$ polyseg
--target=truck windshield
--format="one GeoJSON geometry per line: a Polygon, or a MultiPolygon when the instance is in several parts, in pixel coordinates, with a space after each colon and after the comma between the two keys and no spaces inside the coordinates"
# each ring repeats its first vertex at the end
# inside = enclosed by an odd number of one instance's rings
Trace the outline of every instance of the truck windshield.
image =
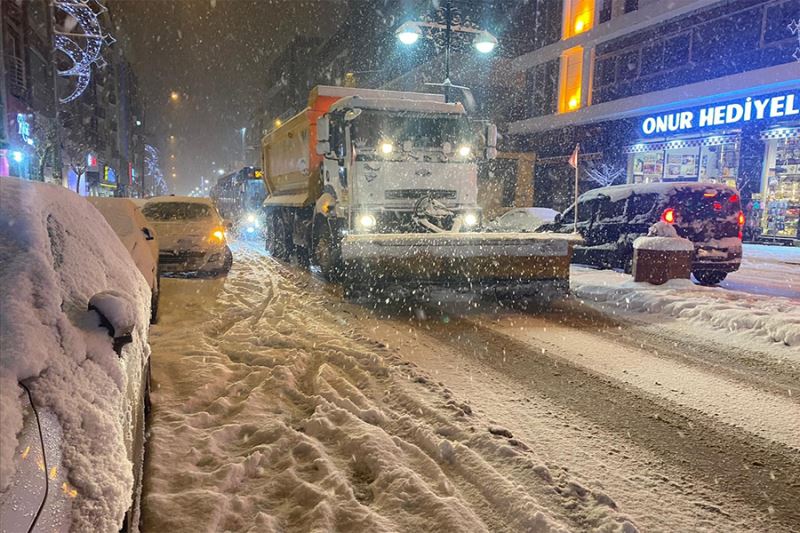
{"type": "Polygon", "coordinates": [[[464,116],[453,114],[428,114],[416,112],[404,112],[364,111],[353,123],[354,138],[356,146],[361,149],[375,149],[380,143],[388,142],[398,145],[410,140],[414,148],[433,149],[441,149],[445,142],[453,146],[472,143],[472,134],[468,121],[464,116]]]}

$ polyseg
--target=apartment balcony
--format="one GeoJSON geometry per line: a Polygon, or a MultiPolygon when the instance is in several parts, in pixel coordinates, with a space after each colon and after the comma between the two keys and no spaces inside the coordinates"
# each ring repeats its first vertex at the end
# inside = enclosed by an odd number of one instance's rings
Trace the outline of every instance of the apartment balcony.
{"type": "Polygon", "coordinates": [[[21,58],[11,55],[6,55],[5,57],[7,82],[9,92],[14,96],[20,98],[24,97],[26,93],[27,87],[24,64],[23,60],[21,58]]]}

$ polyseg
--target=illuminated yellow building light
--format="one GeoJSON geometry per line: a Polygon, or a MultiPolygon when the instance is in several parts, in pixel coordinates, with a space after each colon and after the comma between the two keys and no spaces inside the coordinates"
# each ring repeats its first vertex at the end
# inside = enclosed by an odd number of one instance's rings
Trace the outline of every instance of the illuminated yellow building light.
{"type": "Polygon", "coordinates": [[[581,100],[582,92],[584,49],[580,45],[567,50],[562,55],[560,65],[559,94],[558,109],[560,113],[575,111],[580,108],[582,104],[581,100]]]}
{"type": "Polygon", "coordinates": [[[564,12],[563,33],[563,38],[566,39],[587,31],[593,27],[595,7],[595,0],[566,0],[564,12]]]}

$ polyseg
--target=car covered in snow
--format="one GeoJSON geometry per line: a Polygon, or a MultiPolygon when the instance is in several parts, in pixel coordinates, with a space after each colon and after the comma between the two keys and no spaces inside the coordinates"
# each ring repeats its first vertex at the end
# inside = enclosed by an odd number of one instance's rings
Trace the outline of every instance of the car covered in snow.
{"type": "Polygon", "coordinates": [[[159,261],[161,273],[210,274],[219,274],[228,272],[232,264],[232,253],[227,244],[226,229],[223,220],[210,199],[206,198],[171,196],[150,198],[142,209],[142,213],[155,227],[159,237],[159,261]]]}
{"type": "MultiPolygon", "coordinates": [[[[687,182],[632,184],[604,187],[588,191],[579,197],[577,230],[584,239],[584,244],[575,247],[572,262],[605,268],[620,268],[630,271],[632,265],[633,243],[638,237],[646,235],[653,224],[663,221],[674,226],[679,236],[691,240],[695,248],[691,273],[701,285],[714,285],[721,281],[731,272],[738,270],[742,255],[742,230],[744,219],[739,196],[735,189],[722,184],[687,182]]],[[[541,226],[536,230],[569,233],[575,231],[574,204],[551,224],[541,226]]]]}
{"type": "Polygon", "coordinates": [[[89,202],[101,213],[125,246],[151,289],[151,323],[156,323],[158,314],[159,290],[158,262],[159,258],[159,252],[157,235],[154,228],[141,213],[139,207],[129,198],[88,197],[89,202]]]}
{"type": "Polygon", "coordinates": [[[138,524],[149,386],[149,348],[148,339],[151,291],[124,245],[98,211],[90,207],[85,199],[62,187],[10,178],[0,179],[0,349],[0,531],[103,531],[134,530],[138,524]]]}
{"type": "Polygon", "coordinates": [[[514,208],[506,212],[485,225],[486,231],[497,232],[532,232],[544,224],[550,223],[554,222],[555,218],[559,213],[555,210],[549,208],[539,207],[524,207],[520,208],[514,208]]]}

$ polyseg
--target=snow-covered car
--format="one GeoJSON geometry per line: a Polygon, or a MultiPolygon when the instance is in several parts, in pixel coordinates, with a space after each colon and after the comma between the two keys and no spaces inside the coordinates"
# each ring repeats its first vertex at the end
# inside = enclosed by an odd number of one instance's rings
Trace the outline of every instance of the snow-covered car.
{"type": "Polygon", "coordinates": [[[206,198],[171,196],[150,198],[142,209],[142,213],[155,227],[159,237],[159,263],[161,273],[218,274],[228,272],[232,264],[232,254],[226,240],[226,228],[222,219],[210,199],[206,198]]]}
{"type": "Polygon", "coordinates": [[[123,244],[96,209],[90,208],[85,199],[62,187],[10,178],[0,178],[0,531],[104,531],[133,530],[138,525],[143,466],[150,351],[148,341],[151,291],[123,244]]]}
{"type": "MultiPolygon", "coordinates": [[[[603,187],[589,191],[578,197],[578,230],[586,244],[574,248],[573,262],[606,268],[622,268],[629,272],[632,263],[633,243],[638,237],[646,235],[653,224],[663,221],[674,226],[679,236],[693,242],[695,249],[691,273],[701,285],[715,285],[740,267],[742,255],[742,228],[745,222],[738,193],[734,188],[722,184],[687,182],[634,184],[603,187]]],[[[575,230],[573,205],[552,223],[541,226],[535,231],[550,231],[569,233],[575,230]]]]}
{"type": "Polygon", "coordinates": [[[137,206],[131,199],[123,198],[89,197],[88,201],[98,209],[123,243],[151,289],[151,323],[156,323],[158,315],[159,289],[158,263],[159,255],[158,240],[156,230],[144,217],[137,206]]]}
{"type": "Polygon", "coordinates": [[[553,222],[559,213],[554,209],[539,207],[527,207],[523,208],[515,208],[494,219],[486,225],[486,230],[496,232],[532,232],[544,224],[553,222]]]}

